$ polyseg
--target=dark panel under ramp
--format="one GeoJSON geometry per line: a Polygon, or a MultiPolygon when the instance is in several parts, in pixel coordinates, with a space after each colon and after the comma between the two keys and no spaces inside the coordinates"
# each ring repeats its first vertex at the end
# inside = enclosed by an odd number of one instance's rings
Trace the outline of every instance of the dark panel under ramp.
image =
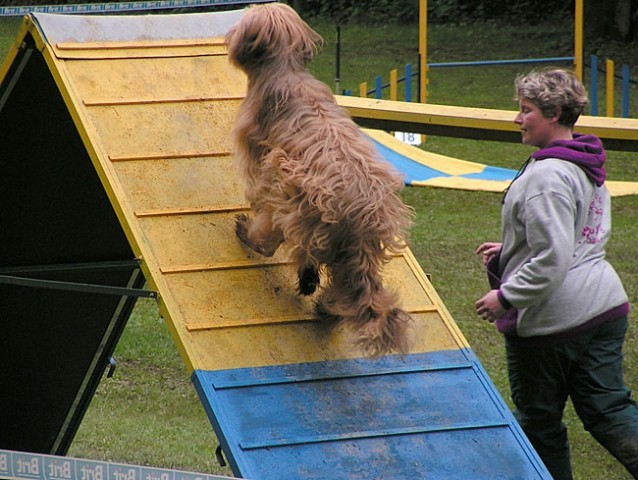
{"type": "Polygon", "coordinates": [[[145,282],[138,263],[120,225],[53,76],[32,38],[23,29],[18,48],[13,50],[13,60],[0,82],[0,245],[0,448],[59,454],[66,452],[97,386],[135,301],[128,290],[141,288],[145,282]]]}
{"type": "Polygon", "coordinates": [[[213,371],[194,371],[193,380],[237,476],[270,480],[301,479],[460,479],[535,479],[550,478],[470,349],[455,350],[371,359],[347,360],[268,367],[213,371]]]}

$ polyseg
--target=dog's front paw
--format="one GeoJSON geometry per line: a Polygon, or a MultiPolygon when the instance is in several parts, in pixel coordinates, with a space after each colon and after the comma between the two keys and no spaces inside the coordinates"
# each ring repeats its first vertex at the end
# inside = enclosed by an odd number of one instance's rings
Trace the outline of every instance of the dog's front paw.
{"type": "Polygon", "coordinates": [[[250,243],[248,240],[248,230],[251,220],[249,216],[245,214],[240,214],[235,217],[235,232],[237,237],[245,244],[250,245],[250,243]]]}

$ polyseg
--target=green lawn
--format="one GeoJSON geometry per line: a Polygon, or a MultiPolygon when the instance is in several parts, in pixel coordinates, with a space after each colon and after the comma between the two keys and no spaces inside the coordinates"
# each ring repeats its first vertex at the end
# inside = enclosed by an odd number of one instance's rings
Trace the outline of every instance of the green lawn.
{"type": "MultiPolygon", "coordinates": [[[[114,378],[102,381],[69,454],[76,456],[216,473],[230,474],[229,469],[218,467],[214,454],[217,441],[168,332],[152,300],[140,300],[116,350],[118,365],[114,378]]],[[[487,288],[481,263],[473,252],[480,242],[499,238],[499,194],[410,187],[405,190],[404,198],[416,211],[416,221],[410,235],[410,246],[426,272],[431,275],[435,287],[504,398],[509,401],[502,340],[491,325],[479,320],[473,312],[473,303],[487,288]]],[[[488,25],[441,26],[431,25],[428,40],[430,62],[519,58],[570,55],[573,42],[570,29],[560,25],[488,25]]],[[[367,81],[371,86],[375,75],[382,74],[387,81],[389,71],[416,60],[419,33],[416,26],[369,26],[347,25],[342,30],[343,40],[341,73],[342,87],[358,92],[358,82],[367,81]]],[[[514,109],[512,82],[515,75],[531,67],[521,66],[431,69],[428,101],[435,103],[514,109]]],[[[638,197],[614,198],[614,234],[607,253],[624,281],[634,309],[638,298],[638,272],[635,259],[638,253],[638,197]]],[[[516,168],[530,151],[526,146],[491,142],[428,137],[424,149],[490,165],[516,168]]],[[[630,479],[629,475],[584,432],[570,406],[566,417],[570,430],[576,479],[630,479]]],[[[313,73],[333,87],[335,74],[334,26],[321,22],[310,22],[326,37],[326,47],[312,64],[313,73]]],[[[610,151],[610,179],[638,180],[638,155],[610,151]]],[[[625,351],[627,381],[631,387],[638,388],[638,330],[632,321],[625,351]]],[[[0,54],[4,56],[15,35],[16,21],[0,19],[0,54]]],[[[632,101],[632,115],[638,118],[638,101],[632,101]]]]}

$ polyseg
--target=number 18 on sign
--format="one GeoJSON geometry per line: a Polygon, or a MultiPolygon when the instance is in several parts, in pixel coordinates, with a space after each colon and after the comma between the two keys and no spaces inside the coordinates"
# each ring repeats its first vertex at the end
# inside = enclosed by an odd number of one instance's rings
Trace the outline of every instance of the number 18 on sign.
{"type": "Polygon", "coordinates": [[[422,141],[421,134],[416,133],[402,132],[395,132],[395,137],[405,143],[410,145],[417,146],[421,145],[422,141]]]}

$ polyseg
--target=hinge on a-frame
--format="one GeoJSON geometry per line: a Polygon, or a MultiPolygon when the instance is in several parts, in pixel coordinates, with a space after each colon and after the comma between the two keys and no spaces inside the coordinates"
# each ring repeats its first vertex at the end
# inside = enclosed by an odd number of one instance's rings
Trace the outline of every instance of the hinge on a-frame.
{"type": "Polygon", "coordinates": [[[108,360],[109,364],[109,366],[107,374],[107,378],[111,378],[114,376],[115,370],[117,366],[117,362],[113,356],[109,356],[108,360]]]}

